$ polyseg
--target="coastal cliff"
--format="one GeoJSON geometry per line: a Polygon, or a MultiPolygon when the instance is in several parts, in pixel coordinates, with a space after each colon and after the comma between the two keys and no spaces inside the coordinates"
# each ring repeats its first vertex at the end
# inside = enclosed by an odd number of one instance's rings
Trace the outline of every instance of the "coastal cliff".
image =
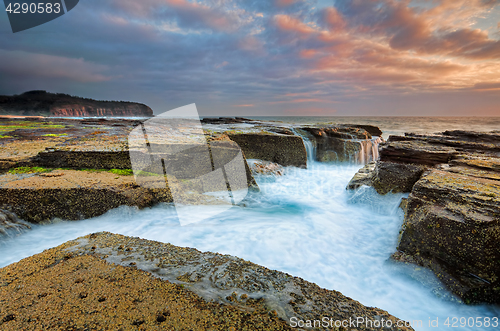
{"type": "Polygon", "coordinates": [[[0,115],[38,116],[57,117],[149,117],[153,116],[153,110],[144,104],[130,102],[116,101],[100,101],[72,96],[65,94],[57,93],[49,93],[45,91],[30,91],[19,95],[9,96],[0,96],[0,115]]]}

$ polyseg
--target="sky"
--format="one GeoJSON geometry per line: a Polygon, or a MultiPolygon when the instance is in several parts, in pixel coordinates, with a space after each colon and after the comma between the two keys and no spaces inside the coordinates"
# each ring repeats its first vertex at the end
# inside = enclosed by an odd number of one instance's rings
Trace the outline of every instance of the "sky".
{"type": "Polygon", "coordinates": [[[121,100],[145,103],[157,114],[195,102],[201,115],[266,116],[500,116],[500,0],[81,0],[73,10],[53,21],[22,32],[12,33],[6,12],[0,13],[0,95],[9,95],[37,89],[103,100],[121,100]]]}

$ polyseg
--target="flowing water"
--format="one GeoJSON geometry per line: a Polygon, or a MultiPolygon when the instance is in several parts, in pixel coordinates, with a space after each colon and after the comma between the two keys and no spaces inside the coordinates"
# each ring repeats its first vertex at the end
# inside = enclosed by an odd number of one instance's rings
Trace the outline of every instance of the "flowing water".
{"type": "MultiPolygon", "coordinates": [[[[272,269],[280,270],[316,283],[322,287],[338,291],[366,305],[378,307],[402,319],[413,322],[415,330],[443,330],[446,318],[495,317],[500,316],[500,307],[489,305],[468,306],[459,303],[448,293],[442,289],[431,273],[423,269],[393,263],[388,259],[395,250],[403,216],[398,207],[403,194],[378,195],[372,188],[363,187],[355,192],[346,191],[345,186],[361,165],[347,164],[322,164],[309,160],[308,169],[287,168],[284,176],[255,176],[262,192],[249,194],[242,204],[202,222],[181,226],[177,218],[174,207],[166,204],[142,210],[123,206],[96,218],[82,221],[64,222],[38,226],[16,237],[4,239],[0,244],[0,267],[10,264],[76,237],[99,231],[107,231],[196,248],[202,251],[210,251],[234,255],[272,269]],[[429,326],[429,320],[439,322],[439,328],[429,326]]],[[[192,214],[211,213],[217,206],[199,206],[191,210],[192,214]]],[[[496,330],[491,323],[489,328],[460,327],[459,330],[496,330]]],[[[308,152],[312,156],[312,144],[308,144],[308,152]]]]}

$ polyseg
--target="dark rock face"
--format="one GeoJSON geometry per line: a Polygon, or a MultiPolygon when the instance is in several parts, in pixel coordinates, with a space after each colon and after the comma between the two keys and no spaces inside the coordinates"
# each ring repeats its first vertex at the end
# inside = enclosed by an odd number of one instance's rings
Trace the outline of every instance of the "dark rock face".
{"type": "Polygon", "coordinates": [[[413,186],[419,179],[425,169],[425,166],[412,164],[405,164],[379,161],[375,169],[375,173],[373,177],[372,184],[379,194],[386,194],[390,192],[395,193],[406,193],[411,191],[413,186]]]}
{"type": "Polygon", "coordinates": [[[101,101],[96,101],[94,102],[87,102],[66,104],[54,105],[50,108],[50,116],[61,117],[136,117],[148,117],[153,116],[153,111],[147,105],[131,103],[124,103],[101,101]]]}
{"type": "Polygon", "coordinates": [[[232,124],[247,123],[251,123],[256,121],[250,119],[239,117],[220,117],[218,118],[204,118],[200,121],[205,124],[232,124]]]}
{"type": "Polygon", "coordinates": [[[363,129],[357,127],[337,126],[330,127],[321,128],[305,127],[301,129],[306,131],[313,135],[315,138],[321,137],[323,138],[330,137],[348,139],[371,139],[372,137],[370,133],[363,129]]]}
{"type": "Polygon", "coordinates": [[[149,117],[153,116],[153,110],[144,104],[128,102],[108,101],[99,101],[72,96],[60,93],[56,94],[43,91],[31,91],[20,95],[10,96],[0,96],[0,115],[46,116],[67,117],[85,117],[89,116],[122,117],[149,117]]]}
{"type": "Polygon", "coordinates": [[[84,151],[51,150],[41,152],[32,160],[32,164],[50,168],[71,168],[80,169],[84,168],[93,169],[131,169],[131,164],[129,154],[127,151],[115,151],[111,152],[101,151],[84,151]]]}
{"type": "Polygon", "coordinates": [[[407,141],[396,141],[391,137],[387,143],[382,145],[379,152],[381,161],[397,162],[402,163],[412,163],[432,166],[437,164],[446,163],[455,158],[456,158],[459,153],[454,148],[445,146],[436,145],[419,140],[407,141]]]}
{"type": "Polygon", "coordinates": [[[351,124],[344,124],[344,126],[358,128],[363,129],[368,132],[371,136],[376,136],[381,137],[383,133],[380,129],[379,127],[370,125],[351,124]]]}
{"type": "Polygon", "coordinates": [[[406,193],[411,192],[413,186],[420,178],[426,167],[421,165],[379,161],[369,164],[358,171],[348,184],[347,189],[356,189],[363,185],[374,187],[378,193],[384,195],[390,192],[395,193],[406,193]]]}
{"type": "Polygon", "coordinates": [[[411,192],[407,201],[402,205],[405,212],[403,230],[398,248],[400,254],[407,254],[412,261],[430,268],[447,287],[467,303],[483,302],[500,303],[500,135],[496,133],[483,133],[460,131],[448,131],[441,134],[427,135],[406,134],[404,138],[391,136],[387,142],[381,146],[380,153],[381,158],[376,165],[360,170],[349,184],[348,189],[354,189],[362,185],[371,185],[381,194],[391,192],[411,192]]]}
{"type": "Polygon", "coordinates": [[[228,134],[229,138],[237,143],[243,151],[247,159],[257,159],[274,162],[284,166],[306,167],[307,163],[307,153],[303,141],[299,136],[272,134],[258,134],[247,133],[243,134],[228,134]]]}
{"type": "Polygon", "coordinates": [[[46,173],[38,173],[27,175],[21,175],[5,174],[0,176],[0,207],[8,209],[24,220],[33,223],[49,221],[55,218],[70,220],[85,219],[101,215],[110,210],[122,205],[135,206],[142,208],[151,206],[160,202],[173,202],[172,196],[169,188],[157,189],[138,186],[135,181],[133,176],[120,176],[112,173],[65,170],[58,170],[46,173]]]}

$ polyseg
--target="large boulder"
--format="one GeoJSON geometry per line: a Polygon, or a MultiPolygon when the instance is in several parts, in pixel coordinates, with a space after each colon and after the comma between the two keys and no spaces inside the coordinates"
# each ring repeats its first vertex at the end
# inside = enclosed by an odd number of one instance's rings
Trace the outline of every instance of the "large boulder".
{"type": "Polygon", "coordinates": [[[369,164],[359,170],[351,180],[346,188],[351,189],[356,189],[362,185],[371,186],[375,188],[378,193],[384,195],[390,192],[395,193],[406,193],[411,192],[413,186],[420,178],[426,167],[421,165],[390,162],[378,161],[369,164]]]}
{"type": "Polygon", "coordinates": [[[405,164],[380,161],[376,165],[371,185],[376,189],[378,193],[383,195],[390,192],[395,193],[406,193],[411,192],[413,186],[419,179],[426,168],[425,166],[414,164],[405,164]]]}
{"type": "Polygon", "coordinates": [[[415,185],[408,199],[402,235],[398,249],[416,258],[419,263],[430,266],[452,291],[467,302],[477,302],[482,301],[500,303],[500,181],[455,173],[450,171],[432,170],[424,175],[415,185]]]}

